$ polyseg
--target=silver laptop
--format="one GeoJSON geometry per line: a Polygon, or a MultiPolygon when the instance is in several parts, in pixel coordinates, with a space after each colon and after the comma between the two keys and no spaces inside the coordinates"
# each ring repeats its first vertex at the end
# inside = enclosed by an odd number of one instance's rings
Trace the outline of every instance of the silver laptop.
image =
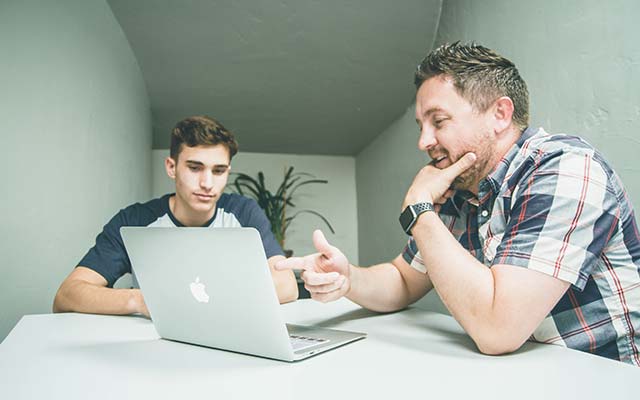
{"type": "Polygon", "coordinates": [[[121,232],[131,263],[157,331],[162,338],[224,350],[287,361],[297,361],[363,338],[367,334],[328,329],[285,324],[258,231],[252,228],[172,228],[122,227],[121,232]]]}

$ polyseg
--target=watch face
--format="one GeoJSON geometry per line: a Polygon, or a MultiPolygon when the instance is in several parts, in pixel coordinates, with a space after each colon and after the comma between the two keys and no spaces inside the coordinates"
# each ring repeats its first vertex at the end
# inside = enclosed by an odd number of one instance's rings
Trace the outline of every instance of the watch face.
{"type": "Polygon", "coordinates": [[[408,233],[407,231],[411,226],[414,220],[414,215],[410,206],[409,206],[405,208],[405,209],[401,214],[399,218],[399,221],[404,231],[408,233]]]}

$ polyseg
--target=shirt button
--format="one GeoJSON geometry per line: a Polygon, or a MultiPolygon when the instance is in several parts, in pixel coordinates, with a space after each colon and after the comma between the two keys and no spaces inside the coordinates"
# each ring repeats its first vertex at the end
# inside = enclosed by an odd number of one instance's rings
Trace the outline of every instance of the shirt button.
{"type": "Polygon", "coordinates": [[[489,214],[490,213],[486,210],[484,210],[481,212],[481,216],[483,217],[487,217],[489,214]]]}

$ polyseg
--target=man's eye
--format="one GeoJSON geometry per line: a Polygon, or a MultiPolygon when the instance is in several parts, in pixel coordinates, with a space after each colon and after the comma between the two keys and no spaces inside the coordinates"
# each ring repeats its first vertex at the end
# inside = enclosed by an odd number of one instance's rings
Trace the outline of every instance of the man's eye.
{"type": "Polygon", "coordinates": [[[437,119],[433,121],[435,127],[437,128],[441,127],[446,120],[447,119],[437,119]]]}
{"type": "Polygon", "coordinates": [[[199,171],[200,168],[196,166],[190,166],[188,167],[192,172],[196,172],[199,171]]]}
{"type": "Polygon", "coordinates": [[[228,169],[229,168],[225,166],[223,167],[217,167],[213,169],[213,174],[216,175],[221,175],[225,173],[228,169]]]}

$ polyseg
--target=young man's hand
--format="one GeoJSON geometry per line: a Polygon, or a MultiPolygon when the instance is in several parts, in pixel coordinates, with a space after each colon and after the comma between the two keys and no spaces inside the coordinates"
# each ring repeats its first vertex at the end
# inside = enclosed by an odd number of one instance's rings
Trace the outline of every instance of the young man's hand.
{"type": "Polygon", "coordinates": [[[140,289],[131,289],[132,294],[129,305],[130,309],[130,313],[133,314],[137,313],[142,315],[150,319],[150,314],[146,305],[144,298],[140,289]]]}

